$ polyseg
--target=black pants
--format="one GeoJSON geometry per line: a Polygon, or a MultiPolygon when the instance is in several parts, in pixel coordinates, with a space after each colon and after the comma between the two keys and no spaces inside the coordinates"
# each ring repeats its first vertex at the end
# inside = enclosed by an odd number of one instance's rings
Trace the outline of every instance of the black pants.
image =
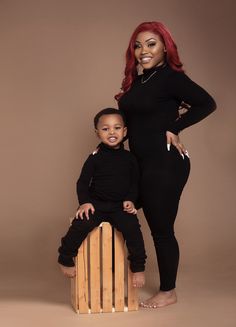
{"type": "Polygon", "coordinates": [[[145,270],[145,261],[146,257],[143,238],[138,220],[136,215],[130,214],[121,210],[113,212],[106,212],[95,210],[95,214],[90,214],[88,221],[85,216],[83,220],[74,218],[74,219],[66,235],[62,238],[59,250],[60,256],[59,254],[58,262],[65,266],[74,266],[73,257],[77,256],[78,249],[81,244],[88,234],[103,221],[109,221],[116,229],[122,233],[125,240],[129,255],[128,256],[130,263],[130,268],[132,272],[140,272],[145,270]]]}
{"type": "Polygon", "coordinates": [[[145,157],[145,159],[139,161],[141,170],[141,201],[144,213],[152,234],[157,257],[160,279],[160,290],[167,291],[175,288],[176,279],[179,260],[179,247],[174,232],[174,224],[177,213],[180,197],[185,184],[188,178],[190,170],[190,160],[185,156],[184,161],[176,149],[172,147],[170,152],[164,150],[158,158],[155,154],[151,157],[145,157]]]}

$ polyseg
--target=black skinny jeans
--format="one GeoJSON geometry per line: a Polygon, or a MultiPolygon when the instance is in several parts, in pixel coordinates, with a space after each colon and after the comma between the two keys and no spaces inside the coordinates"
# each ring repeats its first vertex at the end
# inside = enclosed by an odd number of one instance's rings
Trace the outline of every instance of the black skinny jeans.
{"type": "Polygon", "coordinates": [[[176,279],[179,260],[179,247],[174,232],[174,223],[176,218],[180,197],[189,175],[190,169],[190,161],[186,155],[183,159],[177,150],[172,146],[170,151],[163,151],[160,156],[154,154],[139,161],[141,170],[141,201],[144,213],[152,235],[156,252],[159,270],[160,280],[160,290],[164,291],[168,291],[176,287],[176,279]]]}
{"type": "Polygon", "coordinates": [[[81,244],[88,234],[90,232],[102,222],[107,221],[119,231],[122,233],[128,250],[128,258],[130,262],[130,268],[132,272],[139,272],[144,271],[145,267],[146,254],[145,251],[143,238],[138,220],[136,215],[130,214],[122,210],[111,212],[107,212],[95,210],[95,213],[89,215],[89,221],[85,216],[83,220],[74,218],[74,219],[66,235],[61,239],[61,245],[58,250],[60,254],[58,260],[59,263],[65,266],[74,266],[73,257],[77,256],[78,249],[81,244]]]}

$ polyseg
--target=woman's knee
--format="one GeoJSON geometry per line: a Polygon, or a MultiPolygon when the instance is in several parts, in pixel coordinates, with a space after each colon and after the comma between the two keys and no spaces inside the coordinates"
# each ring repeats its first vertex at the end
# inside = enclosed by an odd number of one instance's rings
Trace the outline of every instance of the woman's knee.
{"type": "Polygon", "coordinates": [[[152,233],[152,237],[155,244],[160,244],[172,242],[174,241],[175,243],[176,239],[175,236],[174,231],[171,231],[167,232],[162,232],[164,233],[156,232],[152,233]]]}

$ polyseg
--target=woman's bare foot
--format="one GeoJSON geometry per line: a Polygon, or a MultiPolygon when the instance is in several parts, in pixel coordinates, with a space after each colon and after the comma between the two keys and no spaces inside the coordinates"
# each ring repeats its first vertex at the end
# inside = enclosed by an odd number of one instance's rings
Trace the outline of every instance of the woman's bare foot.
{"type": "Polygon", "coordinates": [[[60,264],[59,265],[61,270],[63,274],[67,277],[71,278],[75,277],[76,273],[76,271],[75,266],[71,267],[64,266],[60,264]]]}
{"type": "Polygon", "coordinates": [[[177,297],[176,293],[174,289],[173,289],[169,291],[160,291],[155,295],[149,299],[140,303],[140,306],[146,308],[160,308],[168,305],[173,304],[177,302],[177,297]]]}
{"type": "Polygon", "coordinates": [[[135,272],[134,274],[133,272],[132,278],[132,282],[134,287],[140,288],[144,286],[145,282],[145,276],[144,272],[135,272]]]}

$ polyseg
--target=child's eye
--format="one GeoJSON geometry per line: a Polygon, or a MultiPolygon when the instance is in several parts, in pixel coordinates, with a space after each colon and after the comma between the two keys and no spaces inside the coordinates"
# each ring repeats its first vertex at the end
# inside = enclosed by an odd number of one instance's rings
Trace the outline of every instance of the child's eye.
{"type": "Polygon", "coordinates": [[[105,127],[101,129],[104,131],[108,131],[108,128],[105,127]]]}
{"type": "Polygon", "coordinates": [[[118,126],[114,128],[117,130],[120,130],[121,128],[122,127],[118,126]]]}

